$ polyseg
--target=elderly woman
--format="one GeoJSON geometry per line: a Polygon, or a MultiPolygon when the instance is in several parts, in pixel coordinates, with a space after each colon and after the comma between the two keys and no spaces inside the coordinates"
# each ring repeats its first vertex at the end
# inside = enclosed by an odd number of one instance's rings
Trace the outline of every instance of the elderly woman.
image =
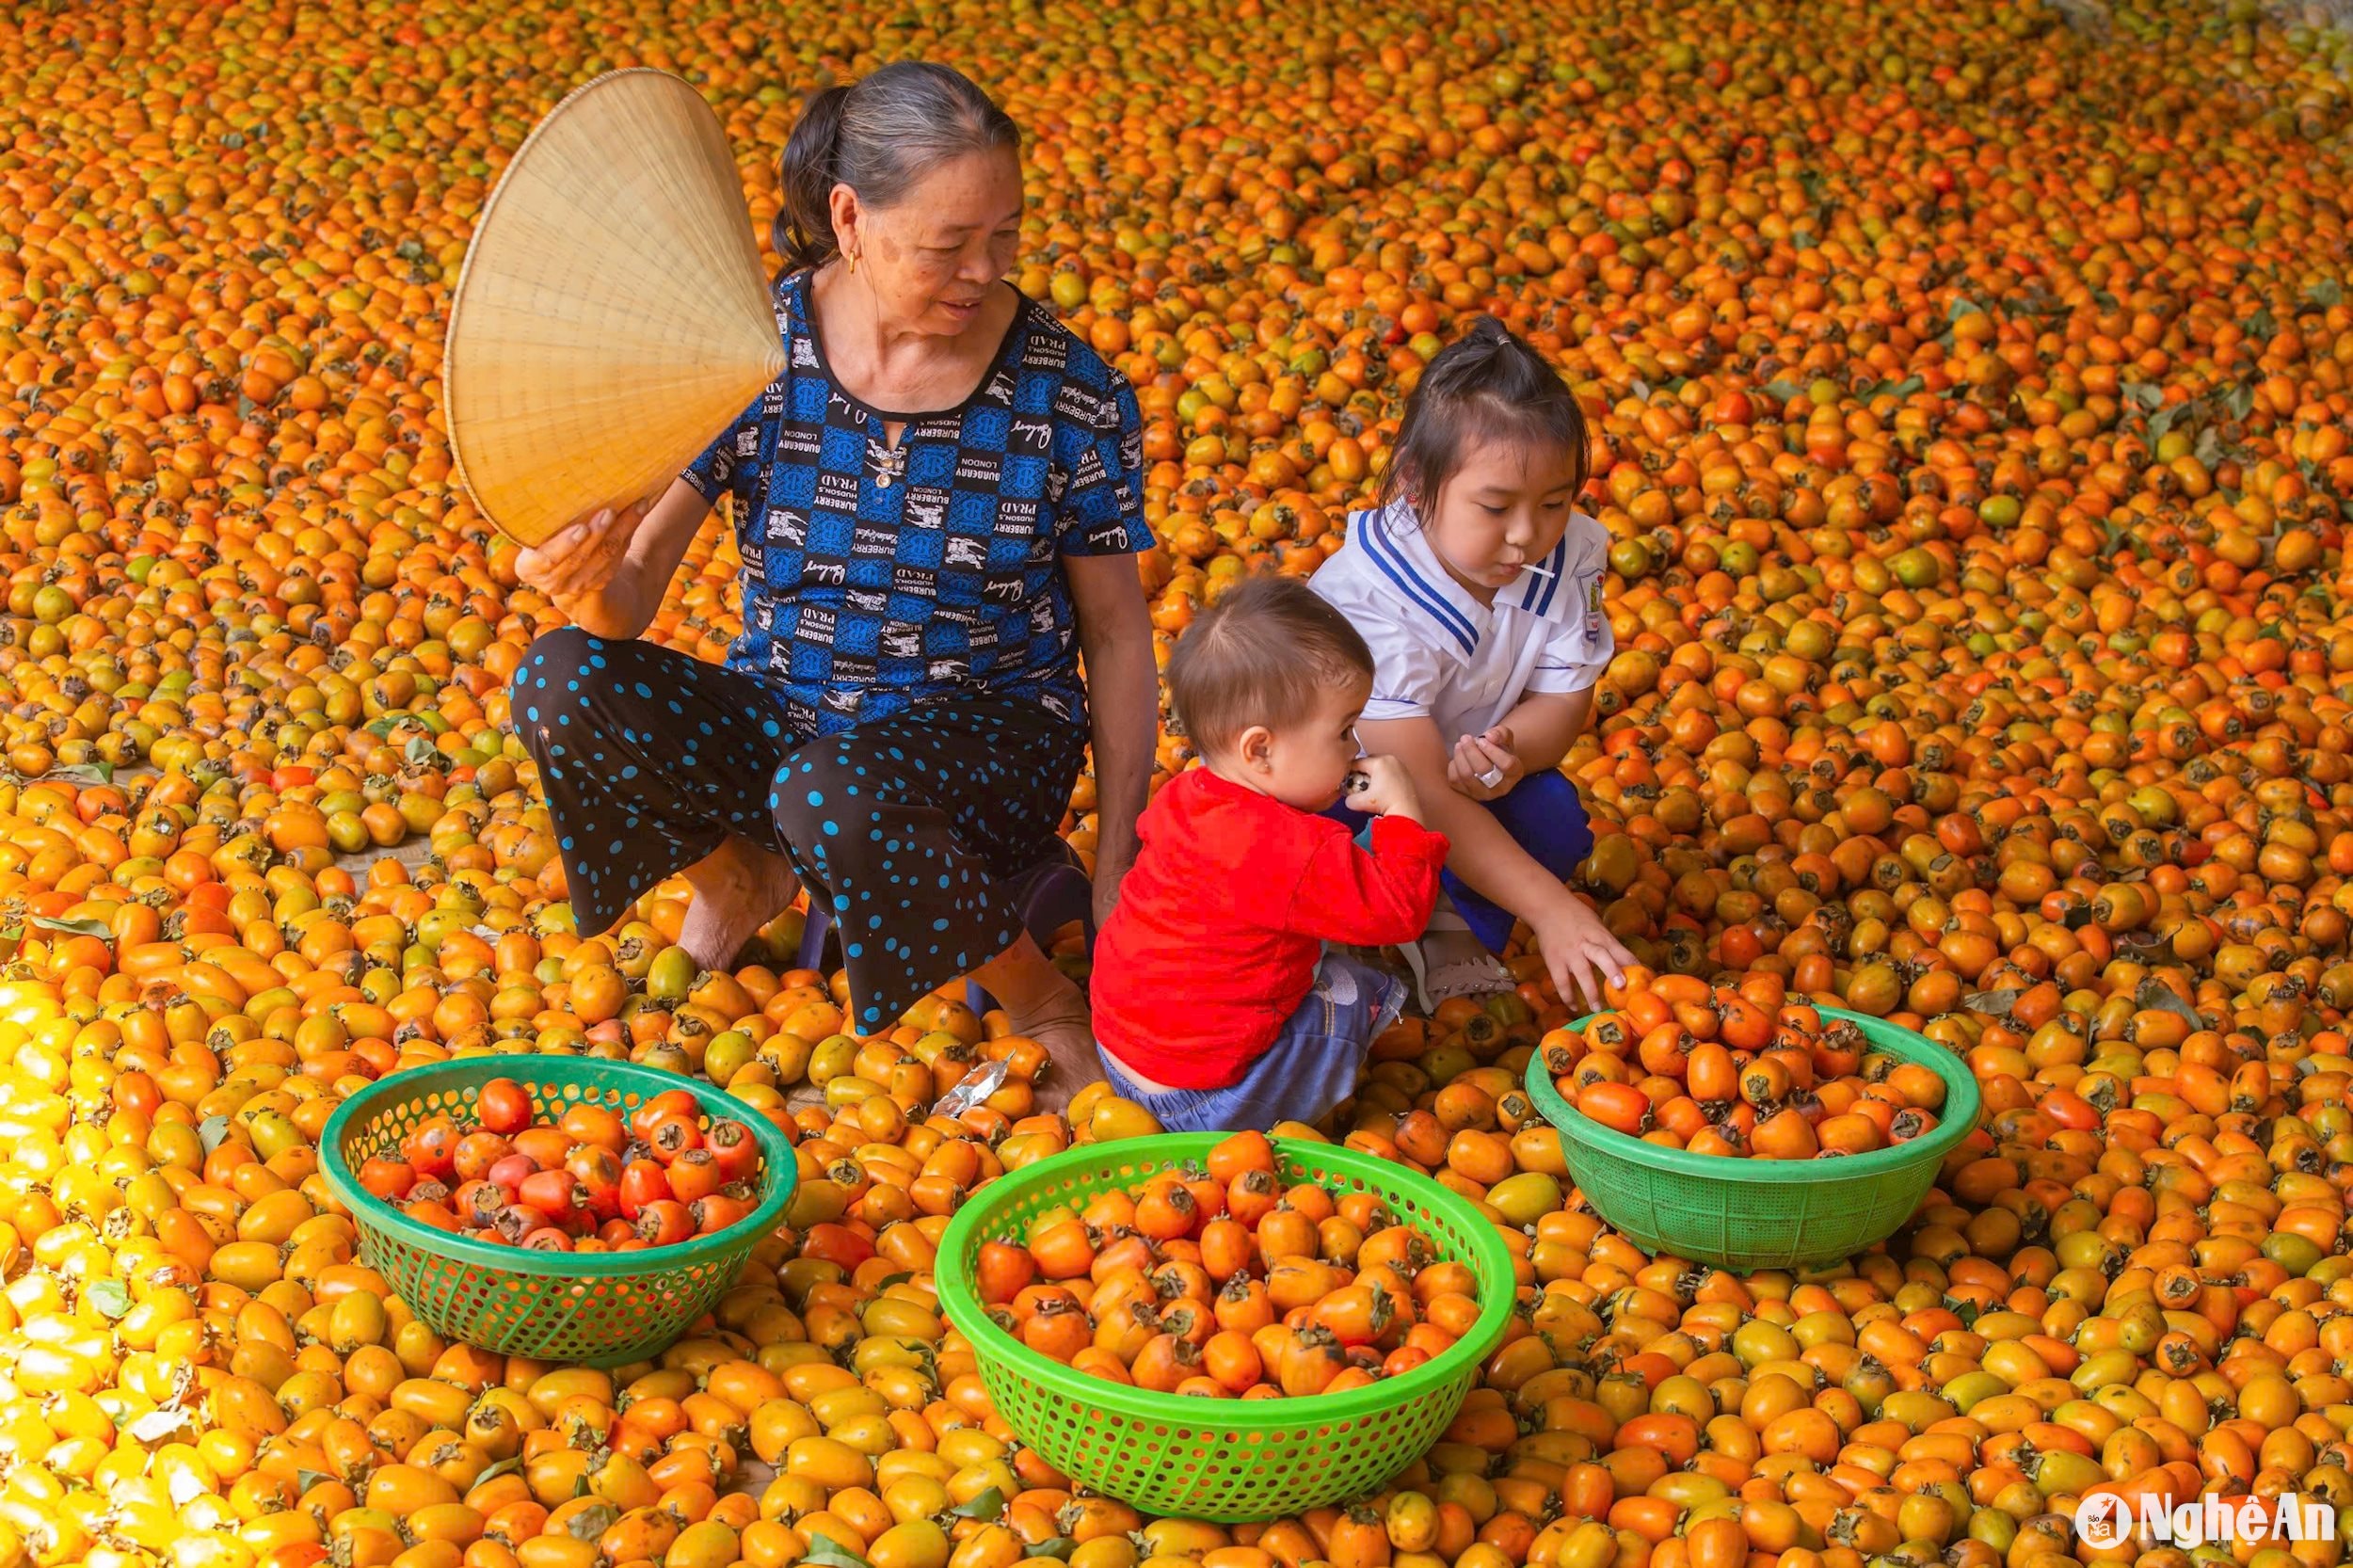
{"type": "Polygon", "coordinates": [[[1049,850],[1092,733],[1100,815],[1095,901],[1106,912],[1132,856],[1154,749],[1157,692],[1150,628],[1134,556],[1152,542],[1143,517],[1139,415],[1130,388],[1102,360],[1008,283],[1023,205],[1016,127],[973,83],[949,68],[904,61],[814,97],[782,153],[776,242],[787,264],[773,296],[789,367],[658,501],[582,520],[518,562],[575,624],[535,642],[513,687],[514,720],[538,764],[582,929],[608,930],[649,887],[684,866],[693,892],[683,944],[705,966],[721,966],[804,885],[830,905],[840,932],[858,1032],[880,1032],[926,994],[970,972],[1054,1061],[1053,1100],[1097,1075],[1083,998],[1025,933],[1006,883],[1049,850]],[[743,560],[743,630],[722,666],[639,640],[710,505],[728,497],[743,560]]]}

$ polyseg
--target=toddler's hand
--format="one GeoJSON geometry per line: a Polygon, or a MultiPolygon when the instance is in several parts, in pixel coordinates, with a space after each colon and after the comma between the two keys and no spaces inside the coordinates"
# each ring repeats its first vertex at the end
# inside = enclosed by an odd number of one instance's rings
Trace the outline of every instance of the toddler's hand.
{"type": "Polygon", "coordinates": [[[1457,742],[1449,760],[1448,780],[1457,792],[1474,800],[1488,802],[1509,793],[1524,777],[1524,765],[1513,748],[1513,738],[1508,727],[1498,726],[1481,735],[1465,736],[1457,742]]]}
{"type": "Polygon", "coordinates": [[[1418,822],[1421,802],[1411,776],[1396,759],[1385,755],[1359,759],[1343,802],[1353,809],[1372,815],[1398,815],[1418,822]]]}

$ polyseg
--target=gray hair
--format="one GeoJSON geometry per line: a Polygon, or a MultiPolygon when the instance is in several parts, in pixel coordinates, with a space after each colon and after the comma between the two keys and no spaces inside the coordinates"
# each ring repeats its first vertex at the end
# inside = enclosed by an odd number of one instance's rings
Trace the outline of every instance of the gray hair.
{"type": "Polygon", "coordinates": [[[952,68],[930,62],[898,60],[854,83],[826,88],[810,97],[779,158],[781,206],[771,233],[788,273],[819,266],[839,253],[830,213],[830,194],[837,184],[848,184],[862,202],[884,210],[904,200],[912,186],[934,168],[969,153],[1019,148],[1021,136],[1014,121],[970,79],[952,68]]]}

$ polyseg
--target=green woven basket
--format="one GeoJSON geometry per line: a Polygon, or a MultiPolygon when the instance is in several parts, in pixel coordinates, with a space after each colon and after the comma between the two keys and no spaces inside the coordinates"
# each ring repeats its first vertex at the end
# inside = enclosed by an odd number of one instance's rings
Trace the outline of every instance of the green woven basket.
{"type": "Polygon", "coordinates": [[[1931,1186],[1943,1158],[1975,1128],[1982,1105],[1978,1088],[1965,1064],[1953,1052],[1923,1036],[1865,1015],[1821,1006],[1820,1016],[1859,1023],[1873,1048],[1936,1071],[1947,1090],[1937,1127],[1922,1138],[1860,1155],[1801,1161],[1735,1159],[1664,1147],[1601,1126],[1574,1110],[1559,1092],[1539,1051],[1527,1069],[1527,1088],[1540,1113],[1560,1130],[1562,1158],[1578,1188],[1605,1220],[1644,1250],[1747,1271],[1795,1269],[1853,1257],[1887,1237],[1909,1219],[1931,1186]]]}
{"type": "Polygon", "coordinates": [[[504,1053],[451,1061],[395,1073],[351,1096],[328,1120],[321,1139],[321,1165],[334,1192],[355,1216],[362,1258],[434,1332],[495,1352],[607,1368],[652,1356],[678,1339],[732,1285],[750,1249],[778,1224],[794,1188],[798,1169],[791,1143],[765,1116],[716,1088],[656,1068],[617,1061],[504,1053]],[[605,1106],[624,1114],[666,1090],[689,1088],[711,1114],[741,1120],[760,1143],[760,1199],[753,1212],[727,1229],[671,1247],[627,1252],[580,1254],[537,1252],[487,1243],[422,1225],[360,1187],[353,1172],[372,1156],[392,1149],[410,1128],[439,1113],[470,1123],[482,1085],[508,1077],[527,1087],[541,1119],[552,1120],[581,1103],[605,1106]]]}
{"type": "Polygon", "coordinates": [[[986,1240],[1021,1240],[1034,1215],[1058,1206],[1081,1207],[1097,1192],[1135,1190],[1162,1170],[1204,1160],[1221,1134],[1164,1134],[1081,1146],[986,1184],[960,1208],[943,1238],[935,1271],[939,1298],[950,1320],[970,1342],[995,1407],[1024,1441],[1073,1480],[1155,1514],[1229,1523],[1265,1519],[1373,1493],[1428,1449],[1452,1422],[1482,1360],[1505,1330],[1515,1292],[1512,1258],[1500,1236],[1465,1199],[1394,1162],[1338,1146],[1284,1140],[1274,1144],[1286,1185],[1309,1179],[1337,1193],[1369,1191],[1430,1240],[1439,1257],[1467,1264],[1476,1275],[1481,1312],[1471,1333],[1441,1355],[1406,1373],[1337,1394],[1269,1400],[1224,1400],[1154,1393],[1090,1377],[1020,1345],[984,1312],[971,1280],[980,1247],[986,1240]]]}

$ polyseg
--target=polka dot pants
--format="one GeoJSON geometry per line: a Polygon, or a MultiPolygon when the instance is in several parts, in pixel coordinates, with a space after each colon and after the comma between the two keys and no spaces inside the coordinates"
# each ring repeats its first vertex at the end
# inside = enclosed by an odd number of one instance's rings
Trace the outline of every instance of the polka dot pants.
{"type": "Polygon", "coordinates": [[[606,640],[568,627],[536,639],[512,686],[513,723],[537,764],[581,930],[605,932],[659,881],[712,853],[730,833],[788,856],[812,896],[831,904],[863,1032],[878,1032],[918,1000],[1006,951],[1023,929],[1004,884],[1044,856],[1064,815],[1083,753],[1084,732],[1065,720],[1021,699],[980,695],[951,704],[931,704],[815,740],[792,733],[763,681],[648,642],[606,640]]]}

